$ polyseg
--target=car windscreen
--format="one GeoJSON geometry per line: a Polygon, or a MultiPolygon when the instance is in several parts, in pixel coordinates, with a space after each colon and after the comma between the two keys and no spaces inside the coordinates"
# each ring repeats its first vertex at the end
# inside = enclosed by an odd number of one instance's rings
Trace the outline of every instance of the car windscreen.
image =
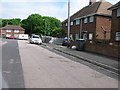
{"type": "Polygon", "coordinates": [[[41,37],[35,36],[32,37],[35,38],[39,38],[41,37]]]}

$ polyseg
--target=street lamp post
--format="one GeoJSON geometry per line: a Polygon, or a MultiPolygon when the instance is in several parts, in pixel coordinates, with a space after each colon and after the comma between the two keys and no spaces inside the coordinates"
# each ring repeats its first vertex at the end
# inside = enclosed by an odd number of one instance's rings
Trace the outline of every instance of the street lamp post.
{"type": "Polygon", "coordinates": [[[46,21],[47,20],[43,19],[45,24],[45,37],[46,35],[46,21]]]}

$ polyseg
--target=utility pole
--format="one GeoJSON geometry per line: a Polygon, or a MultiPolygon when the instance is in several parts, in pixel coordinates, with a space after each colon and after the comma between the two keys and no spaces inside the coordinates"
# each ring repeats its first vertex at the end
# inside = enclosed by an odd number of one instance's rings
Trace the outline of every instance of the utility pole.
{"type": "MultiPolygon", "coordinates": [[[[70,0],[68,0],[68,41],[69,42],[71,41],[70,40],[70,0]]],[[[68,42],[68,45],[67,44],[68,49],[70,45],[69,44],[69,43],[68,42]]]]}
{"type": "Polygon", "coordinates": [[[68,0],[68,41],[70,37],[70,0],[68,0]]]}

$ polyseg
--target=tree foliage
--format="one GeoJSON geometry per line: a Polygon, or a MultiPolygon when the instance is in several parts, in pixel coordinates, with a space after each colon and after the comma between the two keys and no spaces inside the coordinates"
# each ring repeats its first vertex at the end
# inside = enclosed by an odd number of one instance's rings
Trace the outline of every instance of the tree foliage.
{"type": "Polygon", "coordinates": [[[57,37],[58,36],[60,37],[60,35],[57,35],[58,34],[60,33],[61,35],[61,29],[62,31],[61,25],[62,27],[61,22],[61,21],[55,18],[51,17],[46,17],[48,16],[42,17],[41,15],[37,14],[33,14],[29,16],[27,17],[29,18],[22,20],[21,24],[22,22],[22,27],[26,29],[26,33],[30,34],[35,33],[33,34],[38,34],[42,36],[44,35],[57,37]],[[56,34],[54,34],[54,33],[58,33],[56,34]]]}
{"type": "Polygon", "coordinates": [[[14,18],[16,19],[0,19],[1,20],[2,20],[2,23],[0,23],[1,26],[10,25],[20,25],[21,19],[19,18],[14,18]]]}
{"type": "Polygon", "coordinates": [[[0,25],[3,26],[8,25],[6,24],[11,25],[20,25],[25,29],[25,33],[28,34],[37,34],[43,36],[45,35],[48,36],[60,37],[63,36],[64,30],[62,30],[62,28],[61,21],[53,17],[44,16],[44,17],[39,14],[33,14],[29,15],[25,20],[24,18],[21,22],[21,19],[18,18],[14,19],[0,19],[0,25]]]}

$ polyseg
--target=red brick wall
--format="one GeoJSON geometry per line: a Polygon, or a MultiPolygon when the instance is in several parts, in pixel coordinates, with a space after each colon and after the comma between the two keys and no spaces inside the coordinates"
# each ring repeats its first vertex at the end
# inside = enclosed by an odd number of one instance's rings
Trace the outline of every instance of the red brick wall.
{"type": "Polygon", "coordinates": [[[106,39],[110,39],[111,27],[111,19],[112,18],[108,17],[97,16],[96,19],[96,35],[99,35],[95,38],[98,39],[104,39],[104,34],[102,30],[104,29],[100,28],[103,26],[106,31],[107,31],[106,35],[106,39]]]}
{"type": "Polygon", "coordinates": [[[106,45],[102,44],[104,45],[97,43],[93,43],[87,42],[85,46],[85,50],[88,51],[101,54],[109,56],[115,57],[119,58],[118,57],[120,58],[120,54],[119,51],[120,47],[110,46],[111,45],[106,45]]]}
{"type": "Polygon", "coordinates": [[[111,37],[111,41],[114,42],[115,42],[115,40],[116,32],[119,31],[120,33],[120,17],[117,17],[117,10],[113,10],[112,15],[112,24],[111,37]]]}
{"type": "Polygon", "coordinates": [[[14,34],[24,34],[26,32],[24,30],[20,30],[19,33],[15,33],[14,30],[11,30],[11,32],[6,32],[6,30],[2,30],[2,33],[7,34],[12,34],[10,35],[14,36],[14,34]]]}

